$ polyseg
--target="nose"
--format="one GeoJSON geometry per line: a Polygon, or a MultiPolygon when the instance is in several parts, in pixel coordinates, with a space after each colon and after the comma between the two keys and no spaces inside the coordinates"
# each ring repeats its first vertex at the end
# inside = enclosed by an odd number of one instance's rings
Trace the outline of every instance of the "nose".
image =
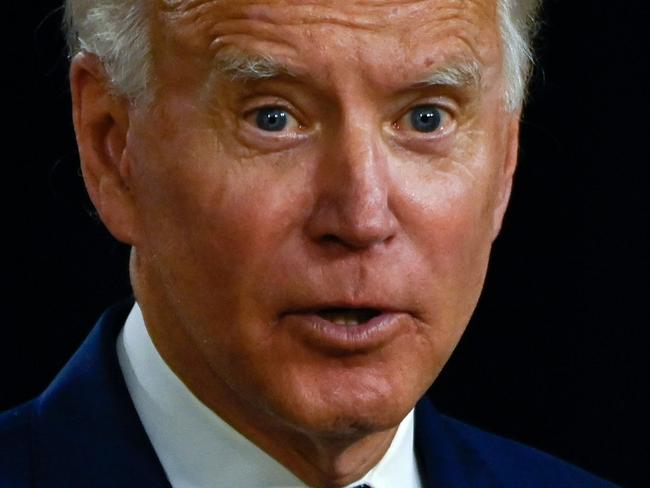
{"type": "Polygon", "coordinates": [[[391,181],[388,155],[379,135],[362,125],[351,123],[339,130],[319,164],[315,186],[317,194],[315,204],[307,225],[307,232],[311,239],[323,245],[332,245],[354,250],[370,248],[390,242],[396,234],[398,227],[398,221],[391,207],[391,181]]]}

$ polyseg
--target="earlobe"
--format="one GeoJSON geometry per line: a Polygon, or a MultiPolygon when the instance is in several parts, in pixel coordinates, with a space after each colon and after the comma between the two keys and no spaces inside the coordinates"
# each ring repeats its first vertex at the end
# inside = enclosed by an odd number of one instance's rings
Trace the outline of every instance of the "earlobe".
{"type": "Polygon", "coordinates": [[[72,95],[73,117],[83,176],[88,193],[103,222],[116,239],[129,244],[134,244],[135,236],[135,207],[129,185],[130,169],[127,141],[129,126],[129,106],[125,99],[113,93],[102,63],[95,55],[87,53],[79,53],[71,61],[70,78],[72,95]]]}
{"type": "Polygon", "coordinates": [[[506,209],[510,198],[514,173],[517,165],[519,144],[519,131],[520,111],[512,114],[508,125],[505,146],[505,156],[503,165],[498,176],[499,180],[493,217],[493,240],[495,240],[501,229],[506,209]]]}

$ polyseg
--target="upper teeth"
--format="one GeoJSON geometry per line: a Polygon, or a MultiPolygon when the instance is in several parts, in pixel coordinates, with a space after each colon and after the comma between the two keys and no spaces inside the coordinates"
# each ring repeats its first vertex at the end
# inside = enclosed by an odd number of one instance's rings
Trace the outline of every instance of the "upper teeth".
{"type": "Polygon", "coordinates": [[[330,321],[338,325],[344,325],[349,326],[358,325],[359,323],[358,317],[354,314],[350,313],[336,313],[325,317],[330,321]]]}
{"type": "Polygon", "coordinates": [[[342,310],[325,310],[320,313],[321,316],[334,324],[350,326],[358,325],[367,321],[375,315],[368,310],[360,309],[358,310],[352,310],[348,311],[342,310]]]}

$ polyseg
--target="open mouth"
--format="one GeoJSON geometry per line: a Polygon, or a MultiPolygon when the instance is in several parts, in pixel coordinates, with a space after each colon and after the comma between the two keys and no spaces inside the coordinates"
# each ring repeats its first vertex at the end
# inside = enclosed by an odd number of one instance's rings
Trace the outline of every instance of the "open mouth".
{"type": "Polygon", "coordinates": [[[353,326],[363,324],[382,314],[380,310],[369,308],[327,308],[314,311],[314,314],[324,319],[337,325],[353,326]]]}
{"type": "Polygon", "coordinates": [[[300,340],[314,348],[330,352],[335,351],[355,354],[363,351],[367,352],[390,344],[397,335],[408,330],[409,314],[405,312],[382,307],[362,306],[345,306],[345,304],[324,304],[312,307],[290,310],[283,314],[280,320],[291,334],[295,334],[300,340]]]}

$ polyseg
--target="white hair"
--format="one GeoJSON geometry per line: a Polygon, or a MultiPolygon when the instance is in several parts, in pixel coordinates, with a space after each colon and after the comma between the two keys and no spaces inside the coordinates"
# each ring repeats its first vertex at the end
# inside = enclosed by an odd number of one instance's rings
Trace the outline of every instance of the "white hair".
{"type": "MultiPolygon", "coordinates": [[[[152,61],[149,31],[148,10],[153,2],[145,0],[65,0],[64,24],[71,56],[83,50],[97,55],[102,61],[115,91],[137,103],[151,95],[152,61]]],[[[536,17],[541,0],[496,0],[504,52],[504,70],[507,83],[505,97],[507,108],[512,112],[522,107],[533,60],[531,44],[536,26],[536,17]]],[[[180,0],[162,0],[169,5],[176,5],[180,0]]]]}
{"type": "Polygon", "coordinates": [[[499,18],[501,35],[504,54],[504,68],[507,85],[506,90],[506,105],[509,110],[513,111],[521,108],[526,96],[528,82],[534,61],[532,43],[537,27],[537,16],[542,0],[497,0],[497,10],[499,18]]]}

